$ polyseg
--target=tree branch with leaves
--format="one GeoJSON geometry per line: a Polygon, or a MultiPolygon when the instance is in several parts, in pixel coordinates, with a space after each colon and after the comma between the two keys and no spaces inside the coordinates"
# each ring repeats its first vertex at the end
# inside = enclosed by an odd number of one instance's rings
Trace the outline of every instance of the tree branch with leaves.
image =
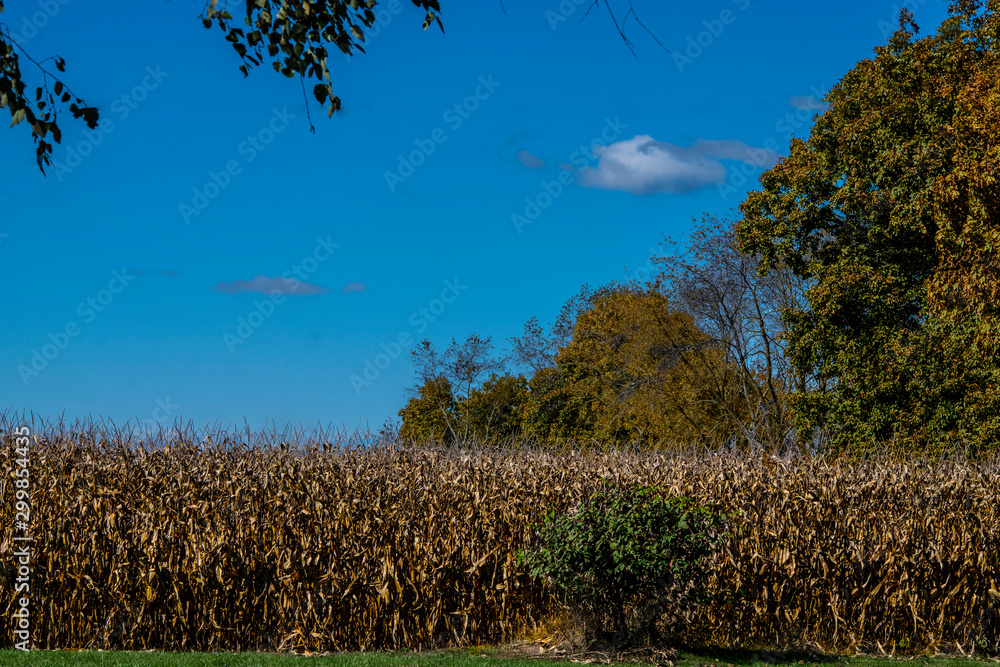
{"type": "MultiPolygon", "coordinates": [[[[50,165],[53,143],[61,143],[62,131],[59,125],[59,108],[66,108],[75,119],[82,119],[90,129],[95,129],[99,121],[98,109],[89,106],[78,96],[73,93],[60,77],[45,66],[50,61],[58,72],[65,73],[65,60],[57,55],[37,61],[14,39],[5,23],[0,22],[0,109],[7,109],[11,119],[10,128],[26,121],[31,130],[36,149],[36,161],[43,174],[45,166],[50,165]],[[32,89],[25,81],[21,67],[21,58],[25,59],[38,71],[40,78],[39,84],[32,89]]],[[[4,13],[4,3],[0,0],[0,13],[4,13]]]]}

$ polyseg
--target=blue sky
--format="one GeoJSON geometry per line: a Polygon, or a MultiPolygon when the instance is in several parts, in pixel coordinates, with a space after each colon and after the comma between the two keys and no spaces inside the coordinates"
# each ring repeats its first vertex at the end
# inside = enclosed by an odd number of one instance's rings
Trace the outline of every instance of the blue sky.
{"type": "MultiPolygon", "coordinates": [[[[106,119],[96,132],[68,121],[46,178],[39,173],[25,126],[0,132],[0,294],[0,409],[162,424],[184,421],[375,428],[401,408],[414,381],[408,350],[421,337],[442,345],[476,331],[502,346],[533,315],[548,323],[585,282],[596,286],[642,270],[664,234],[681,238],[701,213],[726,214],[756,185],[759,173],[787,151],[790,135],[806,136],[819,97],[895,28],[899,2],[632,1],[644,24],[672,51],[668,54],[631,19],[625,26],[638,58],[621,42],[603,7],[582,20],[587,4],[581,0],[506,0],[507,18],[497,2],[442,2],[445,31],[420,29],[422,13],[405,2],[380,2],[380,25],[369,34],[367,55],[331,57],[334,89],[345,105],[331,120],[314,101],[308,106],[317,132],[311,135],[300,84],[261,67],[244,80],[238,58],[217,28],[200,27],[201,3],[60,0],[10,1],[0,18],[36,59],[58,54],[67,60],[66,82],[106,119]]],[[[935,29],[947,11],[940,0],[908,0],[923,34],[935,29]]],[[[610,0],[620,19],[629,4],[610,0]]]]}

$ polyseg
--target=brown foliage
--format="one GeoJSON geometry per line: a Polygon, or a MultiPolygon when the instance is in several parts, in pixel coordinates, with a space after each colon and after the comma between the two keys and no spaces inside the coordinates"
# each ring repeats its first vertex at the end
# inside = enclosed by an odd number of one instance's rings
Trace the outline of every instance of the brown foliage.
{"type": "MultiPolygon", "coordinates": [[[[174,444],[169,452],[74,442],[72,438],[54,436],[31,445],[34,558],[32,578],[33,640],[39,646],[235,650],[293,648],[317,650],[429,647],[447,642],[480,643],[510,639],[553,610],[553,600],[542,584],[527,577],[515,558],[545,508],[566,511],[588,496],[600,479],[661,485],[672,493],[743,514],[708,581],[719,602],[691,613],[685,641],[752,648],[807,643],[831,650],[886,648],[914,651],[982,647],[1000,650],[1000,476],[994,464],[846,463],[814,458],[787,460],[742,454],[702,456],[660,453],[453,452],[395,447],[303,452],[174,444]]],[[[10,554],[14,532],[11,502],[0,508],[0,549],[10,554]]],[[[14,597],[10,572],[0,579],[0,622],[9,626],[14,597]]],[[[4,469],[13,470],[13,437],[3,437],[4,469]]],[[[11,499],[13,477],[2,477],[0,494],[11,499]]]]}

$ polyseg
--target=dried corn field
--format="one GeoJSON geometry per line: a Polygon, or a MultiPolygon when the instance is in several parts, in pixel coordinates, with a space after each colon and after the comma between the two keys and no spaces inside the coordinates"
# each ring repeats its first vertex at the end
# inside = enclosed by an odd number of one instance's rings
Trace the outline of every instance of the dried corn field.
{"type": "MultiPolygon", "coordinates": [[[[385,446],[301,451],[232,446],[175,445],[167,452],[52,435],[32,445],[33,641],[40,647],[160,648],[182,650],[305,648],[311,650],[374,649],[496,642],[515,637],[556,606],[545,587],[524,574],[514,555],[530,539],[530,526],[550,505],[564,511],[587,496],[601,478],[659,484],[727,511],[743,510],[711,575],[711,589],[724,600],[698,610],[686,631],[690,643],[754,647],[810,644],[830,651],[1000,649],[1000,478],[996,464],[838,463],[815,458],[779,460],[766,455],[691,455],[635,453],[550,454],[528,450],[465,452],[385,446]]],[[[13,477],[3,476],[0,540],[6,571],[0,582],[2,622],[8,628],[13,607],[13,477]]],[[[12,437],[5,435],[1,455],[13,459],[12,437]]]]}

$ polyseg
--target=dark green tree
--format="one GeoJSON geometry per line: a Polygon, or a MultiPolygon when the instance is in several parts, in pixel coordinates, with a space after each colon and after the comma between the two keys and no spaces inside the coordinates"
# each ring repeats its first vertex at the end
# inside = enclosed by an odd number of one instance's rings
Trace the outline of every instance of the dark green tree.
{"type": "MultiPolygon", "coordinates": [[[[10,114],[11,128],[25,121],[31,130],[36,149],[36,158],[39,168],[44,172],[44,166],[50,164],[52,142],[59,143],[61,139],[61,130],[58,124],[60,109],[65,109],[75,118],[84,120],[90,129],[96,129],[100,112],[96,108],[87,106],[82,99],[73,94],[58,75],[50,71],[53,66],[58,73],[65,73],[65,62],[61,57],[55,56],[37,62],[12,39],[6,24],[0,22],[0,109],[6,108],[10,114]],[[21,56],[26,58],[38,72],[40,77],[36,86],[30,86],[24,81],[21,68],[21,56]]],[[[0,14],[4,13],[4,2],[0,0],[0,14]]]]}
{"type": "MultiPolygon", "coordinates": [[[[241,59],[240,70],[248,77],[250,69],[269,61],[275,71],[288,77],[300,77],[304,86],[309,80],[315,100],[325,105],[329,116],[340,108],[342,102],[335,94],[328,62],[331,52],[350,54],[363,51],[364,29],[372,27],[376,19],[376,0],[249,0],[237,26],[224,1],[210,0],[205,6],[201,19],[205,28],[220,28],[241,59]]],[[[53,142],[60,143],[59,109],[65,107],[74,117],[83,119],[92,130],[99,122],[99,109],[88,106],[45,66],[50,60],[59,72],[65,72],[65,61],[56,55],[36,62],[11,35],[5,24],[0,23],[0,108],[8,108],[13,126],[25,120],[33,131],[39,168],[49,165],[53,142]],[[21,57],[32,63],[40,76],[36,87],[25,82],[21,68],[21,57]]],[[[423,28],[435,22],[443,31],[438,0],[411,0],[412,4],[424,12],[423,28]]],[[[5,10],[0,0],[0,14],[5,10]]]]}
{"type": "MultiPolygon", "coordinates": [[[[233,15],[219,7],[218,0],[210,0],[202,20],[206,29],[216,25],[226,33],[226,37],[243,62],[239,69],[248,77],[250,69],[269,61],[275,71],[289,78],[298,77],[304,81],[313,80],[313,94],[319,103],[327,106],[328,117],[341,108],[341,101],[334,93],[328,61],[331,49],[350,55],[356,51],[364,53],[364,30],[376,22],[376,0],[258,0],[245,3],[245,14],[235,27],[233,15]]],[[[434,22],[443,30],[438,0],[411,0],[413,5],[425,12],[423,26],[425,30],[434,22]]]]}
{"type": "Polygon", "coordinates": [[[744,217],[738,233],[741,250],[761,257],[765,269],[783,264],[814,284],[806,293],[807,306],[786,312],[790,328],[788,352],[799,374],[824,380],[827,391],[799,391],[792,403],[800,438],[827,429],[835,451],[859,453],[887,449],[935,454],[958,448],[972,453],[995,449],[1000,441],[1000,321],[997,285],[1000,280],[1000,177],[1000,71],[997,54],[1000,2],[991,0],[985,5],[971,1],[952,3],[949,17],[934,35],[919,39],[912,15],[903,10],[899,30],[871,59],[860,62],[827,94],[828,109],[817,118],[808,139],[793,139],[789,155],[761,177],[762,190],[751,193],[741,207],[744,217]]]}

